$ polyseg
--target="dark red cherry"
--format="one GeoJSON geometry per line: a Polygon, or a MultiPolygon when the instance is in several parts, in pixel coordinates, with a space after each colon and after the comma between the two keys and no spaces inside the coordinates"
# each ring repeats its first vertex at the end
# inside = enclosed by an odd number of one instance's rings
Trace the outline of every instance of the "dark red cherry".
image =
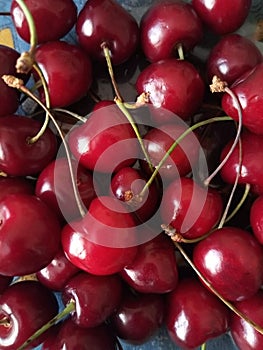
{"type": "MultiPolygon", "coordinates": [[[[153,238],[147,242],[138,246],[138,252],[133,262],[127,265],[120,273],[125,282],[138,292],[145,293],[166,293],[171,291],[177,286],[178,278],[178,272],[176,258],[172,241],[167,237],[161,234],[154,238],[153,238]]],[[[144,234],[143,230],[141,233],[144,234]]]]}
{"type": "Polygon", "coordinates": [[[65,286],[70,279],[80,271],[80,270],[67,259],[62,249],[59,249],[54,257],[51,262],[42,269],[36,272],[36,276],[39,282],[40,282],[48,288],[52,290],[58,291],[62,291],[65,286]]]}
{"type": "Polygon", "coordinates": [[[250,209],[250,224],[252,228],[254,234],[258,241],[262,244],[263,244],[263,195],[261,195],[254,200],[250,209]]]}
{"type": "Polygon", "coordinates": [[[92,79],[92,72],[91,61],[81,48],[63,41],[54,41],[41,44],[36,51],[36,59],[47,81],[50,98],[51,107],[64,107],[73,103],[81,99],[88,91],[91,85],[92,79]]]}
{"type": "MultiPolygon", "coordinates": [[[[262,84],[263,74],[263,63],[260,63],[242,75],[231,87],[231,89],[238,99],[241,105],[242,109],[243,124],[252,132],[256,134],[263,134],[263,88],[262,84]]],[[[238,120],[238,112],[235,103],[232,98],[229,94],[225,93],[222,99],[222,107],[227,114],[235,120],[238,120]]]]}
{"type": "Polygon", "coordinates": [[[75,221],[68,224],[62,229],[62,243],[65,254],[72,263],[84,271],[97,275],[109,275],[120,271],[126,266],[133,261],[137,252],[137,240],[134,219],[123,204],[118,200],[114,198],[105,196],[94,198],[90,205],[89,210],[82,220],[75,221]]]}
{"type": "MultiPolygon", "coordinates": [[[[0,348],[2,349],[11,350],[18,349],[27,339],[30,336],[58,313],[58,304],[55,295],[48,289],[36,281],[23,281],[10,285],[0,297],[0,304],[1,308],[0,315],[0,348]]],[[[31,344],[33,346],[37,346],[44,340],[48,333],[45,333],[31,344]]]]}
{"type": "MultiPolygon", "coordinates": [[[[35,24],[38,43],[41,43],[49,41],[57,40],[66,35],[76,22],[77,18],[77,8],[73,0],[43,0],[40,2],[36,0],[25,0],[25,4],[29,10],[33,18],[35,24]]],[[[27,21],[24,13],[17,2],[13,0],[11,4],[10,12],[11,12],[13,23],[17,32],[23,40],[29,43],[30,41],[30,34],[27,21]]]]}
{"type": "Polygon", "coordinates": [[[6,290],[13,280],[13,277],[12,276],[8,276],[0,275],[0,295],[6,290]]]}
{"type": "Polygon", "coordinates": [[[201,19],[208,28],[218,34],[222,35],[234,32],[243,24],[249,13],[250,8],[251,4],[251,0],[232,0],[231,2],[227,0],[216,0],[212,1],[202,0],[192,0],[192,5],[195,10],[201,19]]]}
{"type": "Polygon", "coordinates": [[[6,196],[13,194],[21,193],[22,194],[29,194],[33,195],[34,193],[34,182],[26,178],[16,177],[0,177],[0,202],[6,196]]]}
{"type": "Polygon", "coordinates": [[[168,187],[165,189],[161,205],[161,214],[164,225],[169,225],[185,238],[193,238],[200,237],[210,231],[218,222],[221,216],[223,209],[223,203],[220,194],[214,189],[203,187],[191,178],[179,178],[170,183],[168,187]]]}
{"type": "Polygon", "coordinates": [[[48,264],[52,260],[59,248],[60,240],[60,226],[57,218],[53,212],[41,200],[34,196],[25,194],[13,194],[6,197],[1,201],[0,212],[0,260],[2,261],[0,269],[0,274],[11,276],[30,274],[36,272],[48,264]]]}
{"type": "MultiPolygon", "coordinates": [[[[62,158],[58,158],[50,163],[45,168],[39,175],[37,179],[35,193],[42,200],[60,216],[66,220],[71,220],[80,216],[73,190],[72,182],[70,174],[68,160],[63,157],[62,158]]],[[[71,160],[72,164],[74,179],[77,185],[79,195],[85,207],[88,208],[92,199],[96,197],[96,191],[94,186],[93,177],[90,171],[86,169],[74,160],[71,160]]]]}
{"type": "Polygon", "coordinates": [[[262,62],[262,53],[254,43],[249,39],[236,33],[234,34],[230,34],[222,37],[216,45],[212,49],[209,54],[207,62],[207,73],[208,81],[211,82],[214,75],[218,76],[221,80],[225,81],[230,85],[242,75],[247,71],[255,67],[258,63],[262,62]]]}
{"type": "Polygon", "coordinates": [[[164,314],[164,297],[160,294],[135,294],[127,290],[124,295],[121,303],[110,319],[110,324],[115,334],[120,338],[131,344],[143,344],[152,337],[161,326],[163,322],[164,314]]]}
{"type": "Polygon", "coordinates": [[[38,133],[42,125],[37,121],[27,117],[13,115],[1,118],[0,139],[0,170],[12,176],[19,176],[36,175],[55,157],[57,149],[57,139],[51,130],[47,128],[44,134],[35,143],[30,143],[30,139],[38,133]]]}
{"type": "Polygon", "coordinates": [[[136,50],[139,42],[139,30],[138,25],[134,17],[121,6],[117,1],[111,0],[89,0],[83,7],[78,16],[76,27],[77,38],[80,44],[94,60],[106,60],[103,51],[101,44],[105,43],[110,51],[112,63],[115,65],[120,64],[129,59],[136,50]]]}
{"type": "Polygon", "coordinates": [[[195,349],[199,347],[210,339],[217,337],[223,334],[228,330],[229,320],[229,312],[222,302],[210,292],[197,280],[193,278],[187,278],[180,281],[176,289],[169,293],[166,300],[166,310],[167,310],[165,322],[170,338],[182,349],[195,349]]]}
{"type": "MultiPolygon", "coordinates": [[[[242,164],[240,174],[238,181],[241,184],[248,184],[252,185],[251,190],[256,193],[263,194],[263,167],[262,169],[263,161],[263,135],[256,135],[246,130],[241,134],[242,150],[242,164]]],[[[238,169],[239,169],[239,146],[237,146],[231,155],[226,163],[221,170],[221,177],[225,182],[233,184],[235,181],[238,169]]],[[[233,143],[232,139],[224,148],[221,154],[221,159],[223,159],[227,153],[233,143]]]]}
{"type": "Polygon", "coordinates": [[[232,301],[238,301],[249,298],[258,291],[262,283],[262,275],[263,251],[261,246],[253,235],[243,229],[232,227],[224,227],[215,231],[195,246],[193,254],[193,261],[197,268],[218,292],[226,299],[232,301]]]}
{"type": "MultiPolygon", "coordinates": [[[[263,342],[263,335],[258,332],[255,328],[246,321],[233,313],[230,320],[230,333],[238,349],[243,350],[261,350],[263,342]]],[[[256,294],[249,298],[235,303],[235,307],[241,312],[249,319],[254,322],[258,325],[262,327],[263,325],[263,293],[260,289],[256,294]]]]}
{"type": "MultiPolygon", "coordinates": [[[[149,101],[157,110],[153,117],[155,122],[163,123],[161,108],[166,109],[176,114],[183,119],[189,119],[199,108],[202,102],[204,94],[204,83],[196,68],[190,63],[186,61],[171,58],[156,62],[151,64],[142,70],[137,79],[136,83],[136,87],[138,94],[149,93],[149,101]]],[[[175,118],[171,113],[170,120],[171,121],[175,118]]]]}
{"type": "Polygon", "coordinates": [[[179,0],[165,0],[152,4],[143,16],[140,23],[141,43],[142,49],[148,60],[154,62],[175,56],[178,45],[182,45],[183,49],[187,51],[191,50],[203,37],[203,32],[202,23],[193,8],[192,5],[179,0]]]}
{"type": "Polygon", "coordinates": [[[72,130],[69,135],[69,145],[72,152],[76,159],[85,167],[91,170],[95,170],[101,172],[111,173],[123,167],[132,165],[138,157],[139,148],[137,139],[132,127],[126,118],[115,104],[109,103],[107,101],[105,108],[101,108],[96,107],[85,124],[79,126],[73,129],[72,130]]]}

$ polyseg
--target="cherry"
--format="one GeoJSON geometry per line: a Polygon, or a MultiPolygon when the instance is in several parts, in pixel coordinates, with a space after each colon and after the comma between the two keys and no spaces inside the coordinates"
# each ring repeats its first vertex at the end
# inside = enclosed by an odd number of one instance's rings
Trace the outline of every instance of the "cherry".
{"type": "Polygon", "coordinates": [[[0,146],[0,169],[9,175],[18,176],[37,175],[55,156],[57,149],[57,141],[55,136],[51,130],[48,127],[45,132],[36,142],[32,143],[30,141],[39,131],[41,127],[41,123],[33,119],[21,116],[12,115],[1,118],[0,139],[1,139],[0,146]]]}
{"type": "Polygon", "coordinates": [[[193,8],[192,5],[179,0],[165,0],[151,5],[143,16],[140,23],[141,45],[146,58],[152,62],[156,62],[160,60],[172,57],[176,55],[175,52],[180,44],[186,52],[190,50],[202,39],[203,35],[202,23],[193,8]]]}
{"type": "Polygon", "coordinates": [[[170,122],[176,117],[172,114],[165,115],[166,120],[163,120],[163,114],[161,109],[167,109],[176,114],[183,119],[189,119],[198,109],[201,105],[204,95],[204,83],[196,68],[191,63],[173,58],[171,58],[152,63],[142,70],[137,79],[136,84],[136,89],[138,94],[149,93],[149,101],[157,110],[152,117],[155,122],[159,123],[167,122],[168,117],[170,122]]]}
{"type": "Polygon", "coordinates": [[[106,105],[104,108],[97,106],[88,119],[83,125],[78,126],[71,131],[69,135],[69,145],[71,151],[77,160],[85,167],[91,170],[95,170],[101,172],[111,173],[123,167],[129,166],[133,164],[137,158],[139,151],[137,139],[131,125],[116,105],[105,101],[106,105]]]}
{"type": "Polygon", "coordinates": [[[29,194],[33,195],[34,193],[34,183],[33,181],[26,178],[18,177],[0,177],[0,202],[6,196],[13,194],[20,193],[25,194],[29,194]]]}
{"type": "Polygon", "coordinates": [[[176,258],[172,241],[166,236],[160,233],[158,236],[142,244],[138,248],[138,252],[133,262],[127,265],[120,273],[125,282],[138,292],[145,293],[167,293],[173,290],[177,286],[178,280],[178,272],[176,258]]]}
{"type": "Polygon", "coordinates": [[[238,301],[249,298],[258,291],[262,283],[262,263],[263,257],[262,252],[262,248],[255,238],[248,232],[242,229],[233,227],[224,227],[215,231],[195,246],[193,254],[193,261],[197,268],[216,290],[221,295],[226,299],[232,301],[238,301]]]}
{"type": "Polygon", "coordinates": [[[51,107],[65,107],[81,99],[88,91],[91,85],[92,79],[92,72],[91,61],[81,48],[63,41],[51,41],[43,44],[37,47],[35,57],[41,70],[47,81],[50,98],[51,107]]]}
{"type": "MultiPolygon", "coordinates": [[[[255,350],[260,350],[262,347],[263,335],[261,334],[251,325],[245,320],[232,313],[230,321],[230,332],[235,343],[240,350],[248,350],[246,349],[255,350]]],[[[263,324],[262,314],[263,306],[262,302],[263,294],[262,289],[256,293],[256,294],[245,300],[239,301],[235,303],[236,308],[244,314],[248,318],[253,321],[257,324],[262,326],[263,324]]]]}
{"type": "Polygon", "coordinates": [[[75,304],[75,310],[71,316],[72,320],[79,326],[87,328],[95,327],[103,323],[114,311],[120,304],[122,296],[122,283],[120,277],[116,275],[102,276],[91,275],[84,272],[82,272],[71,278],[64,288],[62,295],[63,300],[65,304],[74,300],[75,304]]]}
{"type": "MultiPolygon", "coordinates": [[[[25,3],[33,18],[36,28],[38,43],[41,43],[49,41],[57,40],[66,35],[76,22],[77,18],[77,8],[73,0],[45,0],[40,2],[35,0],[24,0],[25,3]]],[[[30,43],[30,35],[27,21],[24,13],[17,2],[14,0],[12,1],[10,10],[12,17],[13,23],[17,32],[23,40],[30,43]]]]}
{"type": "Polygon", "coordinates": [[[211,50],[207,62],[207,71],[208,81],[211,82],[214,75],[218,76],[221,80],[226,81],[230,86],[236,80],[243,74],[254,67],[259,63],[262,62],[262,53],[254,43],[249,39],[236,33],[234,34],[230,34],[223,36],[215,46],[211,50]]]}
{"type": "Polygon", "coordinates": [[[228,310],[221,301],[210,292],[197,280],[193,278],[186,278],[181,280],[175,290],[168,294],[166,302],[166,312],[165,322],[170,338],[174,341],[176,345],[183,349],[194,349],[200,346],[208,340],[223,334],[227,331],[229,323],[229,318],[230,314],[228,310]]]}
{"type": "Polygon", "coordinates": [[[47,207],[45,203],[33,195],[21,194],[10,194],[1,201],[0,212],[0,242],[1,246],[0,253],[1,264],[0,273],[4,275],[11,276],[30,274],[36,272],[48,264],[52,260],[59,248],[60,238],[60,226],[57,218],[53,212],[47,207]]]}
{"type": "Polygon", "coordinates": [[[175,229],[175,232],[187,239],[191,239],[202,236],[207,233],[216,225],[219,220],[223,210],[223,204],[222,199],[219,193],[211,188],[207,189],[198,184],[197,182],[190,178],[179,178],[170,183],[166,189],[165,189],[161,205],[161,214],[164,225],[170,225],[172,229],[175,229]]]}
{"type": "Polygon", "coordinates": [[[86,2],[79,14],[76,25],[76,31],[78,40],[80,44],[94,60],[105,60],[104,50],[103,52],[102,44],[106,44],[110,51],[112,64],[117,65],[127,61],[136,51],[139,41],[139,30],[138,25],[134,17],[128,12],[117,2],[113,0],[92,0],[87,2],[86,2]]]}
{"type": "MultiPolygon", "coordinates": [[[[14,350],[21,346],[26,339],[50,319],[55,316],[58,311],[58,304],[55,295],[48,289],[36,281],[23,281],[10,285],[0,297],[0,303],[1,307],[0,316],[2,322],[0,322],[0,345],[1,349],[14,350]]],[[[32,344],[36,346],[44,340],[48,333],[43,335],[32,344]]]]}
{"type": "Polygon", "coordinates": [[[251,4],[251,0],[234,0],[230,2],[226,0],[214,0],[213,2],[205,0],[192,0],[192,6],[206,26],[211,30],[220,35],[231,33],[237,30],[244,22],[248,15],[250,8],[251,4]]]}
{"type": "Polygon", "coordinates": [[[263,204],[263,197],[262,195],[257,198],[254,201],[251,206],[250,211],[250,223],[254,234],[258,241],[262,244],[263,244],[263,218],[262,214],[263,204]]]}
{"type": "MultiPolygon", "coordinates": [[[[62,157],[63,158],[58,158],[47,165],[39,175],[37,179],[35,193],[41,199],[61,217],[67,220],[71,220],[80,216],[73,190],[72,181],[70,175],[68,161],[66,158],[62,157]]],[[[92,199],[96,197],[96,191],[94,186],[93,177],[90,171],[86,169],[74,160],[72,160],[73,171],[76,178],[75,180],[77,184],[79,194],[85,207],[88,208],[92,199]]]]}
{"type": "Polygon", "coordinates": [[[164,316],[164,297],[160,294],[135,294],[128,290],[126,290],[121,303],[110,319],[110,324],[115,334],[126,342],[133,344],[142,344],[151,338],[162,325],[164,316]]]}
{"type": "Polygon", "coordinates": [[[123,205],[121,202],[114,198],[106,196],[100,196],[92,200],[89,210],[82,220],[75,221],[68,224],[63,228],[61,238],[64,251],[66,256],[74,265],[87,272],[97,275],[108,275],[119,272],[133,260],[137,252],[135,222],[132,216],[123,205]]]}
{"type": "MultiPolygon", "coordinates": [[[[231,87],[232,92],[234,93],[240,102],[242,109],[243,120],[243,124],[252,132],[256,134],[262,134],[262,129],[263,121],[262,117],[263,105],[263,89],[262,85],[263,69],[263,63],[256,64],[256,66],[245,73],[238,79],[235,82],[231,87]]],[[[235,120],[238,120],[238,114],[236,105],[233,100],[228,94],[224,94],[222,100],[222,107],[226,113],[230,116],[235,120]]]]}
{"type": "Polygon", "coordinates": [[[57,291],[62,291],[65,286],[70,279],[80,271],[80,270],[67,259],[61,247],[56,254],[51,262],[42,269],[36,272],[36,276],[39,282],[40,282],[48,288],[57,291]]]}
{"type": "Polygon", "coordinates": [[[8,276],[0,275],[0,295],[6,290],[13,280],[13,277],[12,276],[8,276]]]}

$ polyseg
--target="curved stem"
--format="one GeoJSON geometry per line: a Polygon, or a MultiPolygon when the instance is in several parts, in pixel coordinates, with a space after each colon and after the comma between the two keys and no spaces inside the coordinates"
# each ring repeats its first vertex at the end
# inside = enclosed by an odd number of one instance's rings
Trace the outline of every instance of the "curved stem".
{"type": "Polygon", "coordinates": [[[75,310],[75,306],[76,304],[74,300],[71,300],[62,311],[44,325],[40,328],[22,344],[18,349],[19,350],[23,350],[27,348],[27,346],[40,336],[49,329],[61,320],[63,319],[75,310]]]}
{"type": "Polygon", "coordinates": [[[24,1],[25,0],[16,0],[17,4],[19,5],[23,12],[26,18],[28,24],[30,35],[30,53],[33,54],[34,54],[37,44],[38,40],[37,39],[37,33],[35,25],[34,20],[31,13],[28,8],[24,1]]]}
{"type": "Polygon", "coordinates": [[[62,108],[55,108],[51,110],[54,110],[52,111],[64,113],[69,115],[74,118],[84,123],[87,121],[87,118],[81,116],[76,113],[73,112],[62,108]]]}
{"type": "Polygon", "coordinates": [[[241,199],[238,204],[229,216],[226,218],[225,223],[231,220],[239,210],[245,201],[250,191],[251,186],[250,184],[246,184],[244,193],[241,199]]]}
{"type": "Polygon", "coordinates": [[[206,343],[203,343],[200,350],[206,350],[206,343]]]}

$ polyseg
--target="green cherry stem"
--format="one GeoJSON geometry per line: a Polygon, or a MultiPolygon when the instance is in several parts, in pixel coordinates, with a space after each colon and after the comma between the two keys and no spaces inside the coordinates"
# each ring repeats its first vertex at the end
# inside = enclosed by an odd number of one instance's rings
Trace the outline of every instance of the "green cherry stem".
{"type": "Polygon", "coordinates": [[[201,273],[196,267],[187,254],[178,242],[174,242],[174,244],[184,258],[195,272],[200,279],[212,293],[216,296],[232,311],[250,325],[261,334],[263,335],[263,328],[256,323],[252,320],[248,318],[245,314],[240,311],[231,303],[223,297],[217,291],[211,284],[201,273]]]}
{"type": "Polygon", "coordinates": [[[62,311],[49,321],[40,328],[25,341],[17,350],[23,350],[27,348],[27,346],[40,336],[49,329],[60,321],[66,317],[71,313],[75,311],[76,307],[76,304],[74,300],[71,300],[62,311]]]}
{"type": "Polygon", "coordinates": [[[184,54],[183,47],[182,43],[179,43],[176,47],[178,53],[179,59],[180,60],[184,60],[184,54]]]}
{"type": "Polygon", "coordinates": [[[207,346],[206,348],[206,343],[203,343],[200,349],[201,350],[206,350],[207,346]]]}
{"type": "Polygon", "coordinates": [[[87,118],[79,115],[78,114],[68,110],[61,108],[53,108],[55,109],[51,109],[56,112],[60,112],[66,114],[67,114],[73,118],[83,123],[85,123],[87,120],[87,118]]]}
{"type": "Polygon", "coordinates": [[[226,223],[232,219],[236,214],[242,206],[244,203],[247,197],[250,192],[251,185],[250,184],[246,184],[245,187],[245,189],[242,197],[238,204],[227,218],[226,217],[225,223],[226,223]]]}

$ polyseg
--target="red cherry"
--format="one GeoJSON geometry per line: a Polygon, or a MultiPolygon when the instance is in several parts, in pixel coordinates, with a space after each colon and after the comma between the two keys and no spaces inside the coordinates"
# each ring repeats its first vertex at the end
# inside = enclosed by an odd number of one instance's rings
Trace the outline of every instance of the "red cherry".
{"type": "Polygon", "coordinates": [[[12,276],[8,276],[0,275],[0,295],[6,290],[13,280],[13,277],[12,276]]]}
{"type": "Polygon", "coordinates": [[[262,274],[263,252],[262,247],[250,233],[241,229],[233,227],[224,227],[215,231],[195,246],[193,254],[193,262],[201,273],[222,296],[228,300],[233,301],[238,301],[249,298],[258,291],[262,283],[263,272],[262,274]]]}
{"type": "MultiPolygon", "coordinates": [[[[183,119],[189,119],[199,108],[202,102],[204,94],[204,82],[196,69],[191,63],[173,58],[168,59],[153,63],[146,67],[139,75],[136,82],[136,87],[138,94],[149,93],[149,101],[157,110],[153,117],[154,121],[160,123],[167,122],[167,119],[163,120],[162,110],[160,108],[168,110],[176,114],[183,119]]],[[[169,118],[171,122],[175,117],[171,114],[169,118]]]]}
{"type": "Polygon", "coordinates": [[[248,16],[251,4],[251,0],[233,0],[230,2],[227,0],[216,0],[212,1],[202,0],[192,0],[192,5],[195,10],[201,19],[207,26],[210,29],[216,33],[222,35],[236,31],[244,22],[247,17],[248,16]]]}
{"type": "Polygon", "coordinates": [[[54,158],[57,150],[57,141],[55,136],[48,127],[44,133],[37,142],[31,143],[28,141],[37,134],[41,127],[41,123],[31,118],[13,115],[1,118],[0,139],[0,169],[9,175],[18,176],[36,175],[54,158]]]}
{"type": "Polygon", "coordinates": [[[251,208],[250,209],[250,223],[254,234],[258,241],[262,244],[263,244],[263,214],[262,216],[263,210],[263,197],[262,195],[255,199],[255,200],[252,204],[251,208]]]}
{"type": "MultiPolygon", "coordinates": [[[[41,43],[59,39],[68,33],[75,23],[77,19],[77,8],[73,0],[43,0],[40,2],[36,0],[25,0],[25,3],[33,18],[35,24],[38,43],[41,43]]],[[[29,43],[30,41],[30,35],[27,21],[24,13],[17,2],[14,0],[12,1],[10,10],[12,17],[13,23],[17,32],[21,37],[24,40],[29,43]]]]}
{"type": "Polygon", "coordinates": [[[192,5],[179,0],[165,0],[151,5],[143,16],[140,23],[141,43],[142,49],[148,60],[154,62],[175,56],[178,45],[182,45],[184,50],[187,51],[191,50],[203,37],[203,30],[201,21],[194,10],[192,5]]]}
{"type": "Polygon", "coordinates": [[[28,194],[33,195],[34,193],[34,182],[26,178],[16,177],[0,177],[0,201],[4,199],[4,197],[5,197],[11,194],[15,194],[19,193],[24,194],[28,194]]]}
{"type": "Polygon", "coordinates": [[[50,98],[51,107],[62,107],[67,106],[81,99],[88,91],[91,85],[92,77],[91,63],[89,58],[80,47],[62,41],[54,41],[52,42],[48,42],[41,45],[37,48],[35,58],[39,65],[47,81],[50,98]]]}
{"type": "Polygon", "coordinates": [[[112,63],[115,65],[122,63],[130,58],[137,48],[139,40],[139,27],[134,17],[128,12],[117,2],[113,0],[89,0],[83,7],[78,16],[76,27],[76,31],[79,43],[88,53],[94,60],[106,60],[101,46],[104,42],[110,50],[112,63]]]}
{"type": "Polygon", "coordinates": [[[2,262],[0,269],[0,274],[11,276],[30,274],[36,272],[48,264],[52,260],[59,248],[60,238],[60,226],[57,218],[53,213],[41,200],[34,196],[23,194],[13,194],[6,197],[1,201],[0,212],[0,259],[2,262]]]}
{"type": "Polygon", "coordinates": [[[194,238],[199,237],[207,233],[216,225],[220,218],[223,210],[223,204],[222,199],[218,192],[210,188],[208,189],[202,187],[191,178],[182,178],[172,181],[166,189],[165,189],[161,205],[161,214],[164,225],[169,225],[185,238],[194,238]]]}
{"type": "Polygon", "coordinates": [[[227,331],[229,323],[229,312],[222,302],[204,287],[199,281],[192,278],[188,278],[180,281],[176,289],[167,295],[167,301],[166,308],[167,312],[165,322],[169,335],[176,345],[183,349],[195,349],[211,339],[223,334],[227,331]]]}
{"type": "MultiPolygon", "coordinates": [[[[262,84],[263,74],[263,63],[260,63],[253,68],[242,75],[231,87],[231,89],[238,99],[240,103],[242,108],[243,124],[252,132],[256,134],[263,134],[263,88],[262,84]]],[[[235,120],[238,120],[238,114],[237,110],[236,105],[233,100],[228,94],[224,94],[222,100],[222,107],[227,114],[235,120]]]]}

